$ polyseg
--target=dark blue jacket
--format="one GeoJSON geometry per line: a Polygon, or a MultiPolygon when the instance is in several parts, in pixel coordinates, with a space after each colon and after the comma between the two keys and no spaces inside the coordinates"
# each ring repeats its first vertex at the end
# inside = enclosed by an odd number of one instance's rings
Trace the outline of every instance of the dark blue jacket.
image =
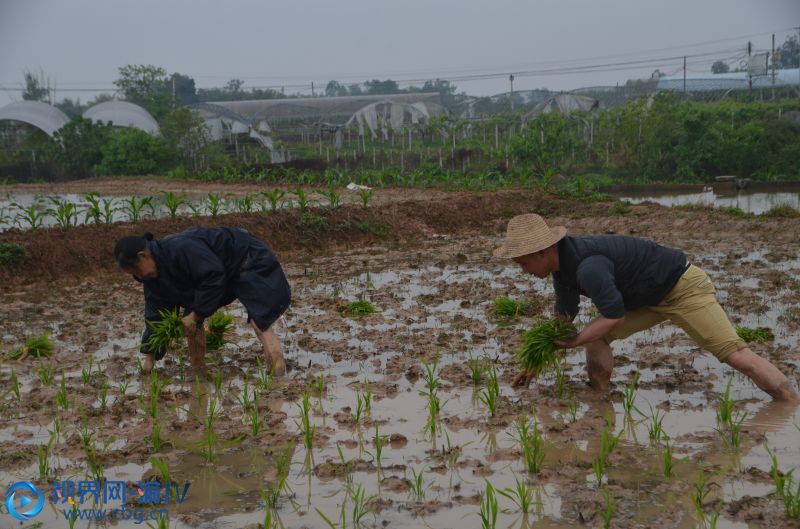
{"type": "Polygon", "coordinates": [[[627,236],[601,235],[602,236],[566,237],[558,242],[559,260],[559,271],[552,273],[556,295],[556,312],[574,317],[578,311],[580,295],[588,296],[603,316],[614,319],[623,317],[626,312],[646,306],[657,305],[673,287],[686,269],[686,257],[682,251],[665,247],[654,242],[627,236]]]}
{"type": "MultiPolygon", "coordinates": [[[[180,233],[149,242],[149,250],[155,259],[159,277],[144,281],[145,311],[145,321],[160,321],[159,310],[173,310],[181,306],[188,313],[193,311],[202,319],[212,315],[218,309],[234,300],[228,289],[228,283],[239,274],[242,263],[247,256],[251,241],[258,241],[246,230],[231,228],[204,228],[194,227],[180,233]]],[[[153,331],[147,323],[141,342],[146,342],[153,331]]],[[[159,355],[164,351],[151,351],[159,355]]],[[[142,352],[150,352],[143,347],[142,352]]],[[[271,257],[277,261],[273,253],[271,257]]]]}

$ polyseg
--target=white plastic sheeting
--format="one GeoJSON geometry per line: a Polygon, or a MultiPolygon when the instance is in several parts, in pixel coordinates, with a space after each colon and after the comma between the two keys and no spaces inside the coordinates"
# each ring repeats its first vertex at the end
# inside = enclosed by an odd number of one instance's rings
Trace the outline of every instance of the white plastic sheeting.
{"type": "Polygon", "coordinates": [[[559,94],[539,104],[529,113],[525,117],[526,120],[533,119],[543,114],[553,112],[559,112],[569,117],[573,112],[579,111],[586,112],[597,112],[600,106],[600,102],[596,99],[590,97],[572,94],[559,94]]]}
{"type": "Polygon", "coordinates": [[[22,101],[15,102],[0,108],[0,120],[13,120],[27,123],[43,131],[51,137],[56,131],[69,122],[69,118],[59,109],[46,103],[33,101],[22,101]]]}
{"type": "Polygon", "coordinates": [[[143,108],[135,104],[123,101],[108,101],[92,106],[83,113],[83,116],[96,122],[110,122],[115,126],[136,128],[153,135],[158,134],[159,130],[158,124],[154,118],[143,108]]]}
{"type": "Polygon", "coordinates": [[[396,131],[401,130],[405,125],[421,123],[431,117],[431,113],[425,102],[406,103],[389,100],[384,100],[366,106],[360,109],[346,122],[345,126],[349,127],[354,124],[358,125],[359,134],[363,136],[367,128],[374,139],[380,131],[385,139],[388,139],[388,133],[390,129],[396,131]]]}
{"type": "MultiPolygon", "coordinates": [[[[773,79],[772,72],[759,76],[754,76],[750,79],[747,72],[730,72],[722,74],[708,74],[700,76],[686,76],[685,84],[683,75],[668,76],[661,77],[658,81],[657,90],[683,91],[684,87],[689,91],[742,90],[748,89],[750,80],[752,80],[752,87],[756,89],[769,88],[773,87],[773,79]]],[[[789,85],[800,86],[800,68],[776,70],[774,84],[777,87],[789,85]]]]}
{"type": "Polygon", "coordinates": [[[262,119],[253,124],[246,118],[220,105],[204,103],[193,106],[192,110],[204,120],[210,136],[214,140],[230,140],[232,135],[245,134],[257,141],[270,152],[271,163],[281,163],[286,161],[284,154],[275,148],[272,139],[264,134],[270,132],[271,130],[266,120],[262,119]]]}

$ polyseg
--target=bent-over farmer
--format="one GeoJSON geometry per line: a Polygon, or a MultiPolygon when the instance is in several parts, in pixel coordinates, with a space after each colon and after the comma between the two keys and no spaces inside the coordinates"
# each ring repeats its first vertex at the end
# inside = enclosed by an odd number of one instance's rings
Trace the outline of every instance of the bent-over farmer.
{"type": "Polygon", "coordinates": [[[212,228],[194,227],[156,241],[149,232],[140,237],[124,237],[116,242],[114,256],[121,269],[143,284],[145,300],[145,327],[140,352],[145,355],[144,369],[149,371],[167,352],[148,350],[145,345],[152,332],[149,322],[160,320],[159,310],[174,310],[180,307],[184,309],[183,323],[192,366],[204,368],[205,338],[202,320],[238,298],[248,311],[248,321],[262,345],[267,363],[273,373],[280,375],[285,372],[285,364],[279,340],[271,326],[288,308],[291,298],[290,287],[275,254],[262,242],[243,229],[222,227],[212,228]]]}
{"type": "MultiPolygon", "coordinates": [[[[669,320],[684,330],[699,346],[751,379],[760,388],[777,400],[800,402],[800,397],[783,373],[768,360],[754,353],[738,335],[717,300],[712,282],[703,270],[689,263],[682,251],[665,247],[654,242],[628,236],[608,235],[573,237],[568,235],[565,226],[549,227],[543,218],[535,214],[515,216],[509,221],[505,240],[494,255],[512,259],[527,273],[543,279],[552,273],[556,297],[555,313],[571,320],[577,315],[581,295],[589,297],[601,315],[589,323],[571,340],[557,344],[561,349],[585,346],[587,369],[591,387],[602,392],[608,390],[614,363],[610,343],[669,320]]],[[[516,376],[514,385],[528,385],[536,374],[523,371],[516,376]]]]}

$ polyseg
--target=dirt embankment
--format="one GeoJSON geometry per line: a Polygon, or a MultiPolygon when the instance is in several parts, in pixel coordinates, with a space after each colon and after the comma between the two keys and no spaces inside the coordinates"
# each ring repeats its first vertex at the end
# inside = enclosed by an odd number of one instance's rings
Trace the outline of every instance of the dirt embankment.
{"type": "Polygon", "coordinates": [[[441,197],[434,201],[413,191],[419,198],[385,202],[366,208],[349,204],[336,209],[314,208],[303,212],[293,208],[272,213],[231,214],[215,217],[187,217],[150,219],[137,223],[118,223],[106,226],[80,226],[67,229],[50,228],[33,231],[11,231],[0,233],[0,241],[21,244],[27,252],[23,263],[14,269],[0,266],[0,280],[5,286],[60,279],[86,277],[100,272],[117,270],[111,253],[115,242],[120,237],[151,232],[158,238],[194,226],[228,226],[245,228],[283,255],[293,254],[300,260],[323,251],[377,244],[388,245],[418,241],[438,235],[471,233],[502,234],[508,219],[517,214],[536,211],[554,222],[565,223],[572,233],[617,233],[649,237],[668,245],[683,245],[689,251],[693,242],[709,235],[731,239],[766,238],[791,242],[800,230],[800,219],[735,219],[720,211],[709,209],[678,210],[651,204],[635,206],[624,216],[610,214],[612,202],[583,202],[558,198],[544,193],[514,190],[486,193],[455,192],[449,193],[437,192],[441,197]]]}

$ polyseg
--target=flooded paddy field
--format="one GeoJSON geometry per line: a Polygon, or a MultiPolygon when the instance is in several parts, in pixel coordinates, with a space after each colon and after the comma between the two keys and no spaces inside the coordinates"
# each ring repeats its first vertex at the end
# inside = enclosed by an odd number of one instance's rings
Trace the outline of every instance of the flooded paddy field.
{"type": "MultiPolygon", "coordinates": [[[[258,369],[260,349],[237,302],[224,310],[237,318],[231,344],[207,355],[208,376],[197,376],[176,351],[156,366],[159,399],[152,401],[153,378],[139,373],[135,353],[142,328],[140,287],[125,275],[104,269],[62,281],[29,281],[1,291],[0,335],[4,351],[21,344],[26,336],[50,331],[57,347],[53,358],[0,362],[0,484],[29,479],[49,495],[43,511],[35,519],[39,527],[64,527],[63,504],[53,505],[49,492],[53,481],[108,480],[136,484],[147,481],[190,483],[182,500],[169,503],[170,527],[262,527],[266,519],[276,527],[340,527],[480,527],[489,485],[497,492],[497,527],[604,527],[637,528],[693,528],[698,527],[763,528],[800,526],[786,519],[782,502],[774,493],[769,447],[783,473],[800,466],[799,408],[770,402],[767,395],[693,344],[679,329],[665,324],[615,344],[615,368],[611,393],[602,396],[588,388],[582,350],[568,352],[562,379],[547,375],[526,389],[511,388],[522,331],[551,314],[553,298],[551,282],[524,275],[511,263],[490,257],[507,219],[505,213],[482,229],[449,230],[429,225],[416,240],[375,242],[334,248],[278,250],[293,288],[293,305],[277,325],[290,369],[285,377],[272,378],[258,369]],[[744,417],[737,447],[715,418],[729,379],[737,417],[744,417]],[[527,315],[509,319],[495,317],[492,302],[499,295],[528,301],[533,308],[527,315]],[[520,427],[535,425],[543,457],[532,473],[520,440],[520,427]],[[343,307],[357,299],[371,300],[379,312],[350,317],[343,307]],[[530,492],[528,513],[522,513],[511,491],[520,483],[530,492]],[[489,406],[484,394],[494,372],[499,380],[499,398],[489,406]],[[640,377],[629,414],[623,401],[636,370],[640,377]],[[594,466],[602,453],[607,454],[599,481],[594,466]],[[664,433],[650,438],[658,419],[664,433]],[[13,390],[12,370],[18,383],[19,398],[13,390]],[[169,469],[167,480],[154,457],[169,469]],[[610,451],[608,436],[620,436],[610,451]],[[665,472],[666,452],[673,467],[665,472]],[[49,454],[43,469],[41,451],[49,454]]],[[[563,207],[547,216],[576,233],[630,233],[681,248],[714,279],[721,303],[736,325],[769,328],[774,338],[750,345],[778,365],[796,387],[800,370],[800,222],[796,219],[742,220],[707,211],[676,211],[651,205],[633,206],[629,217],[608,217],[602,204],[581,213],[563,207]]],[[[584,299],[578,326],[595,315],[584,299]]],[[[3,523],[18,523],[2,513],[3,523]]]]}

